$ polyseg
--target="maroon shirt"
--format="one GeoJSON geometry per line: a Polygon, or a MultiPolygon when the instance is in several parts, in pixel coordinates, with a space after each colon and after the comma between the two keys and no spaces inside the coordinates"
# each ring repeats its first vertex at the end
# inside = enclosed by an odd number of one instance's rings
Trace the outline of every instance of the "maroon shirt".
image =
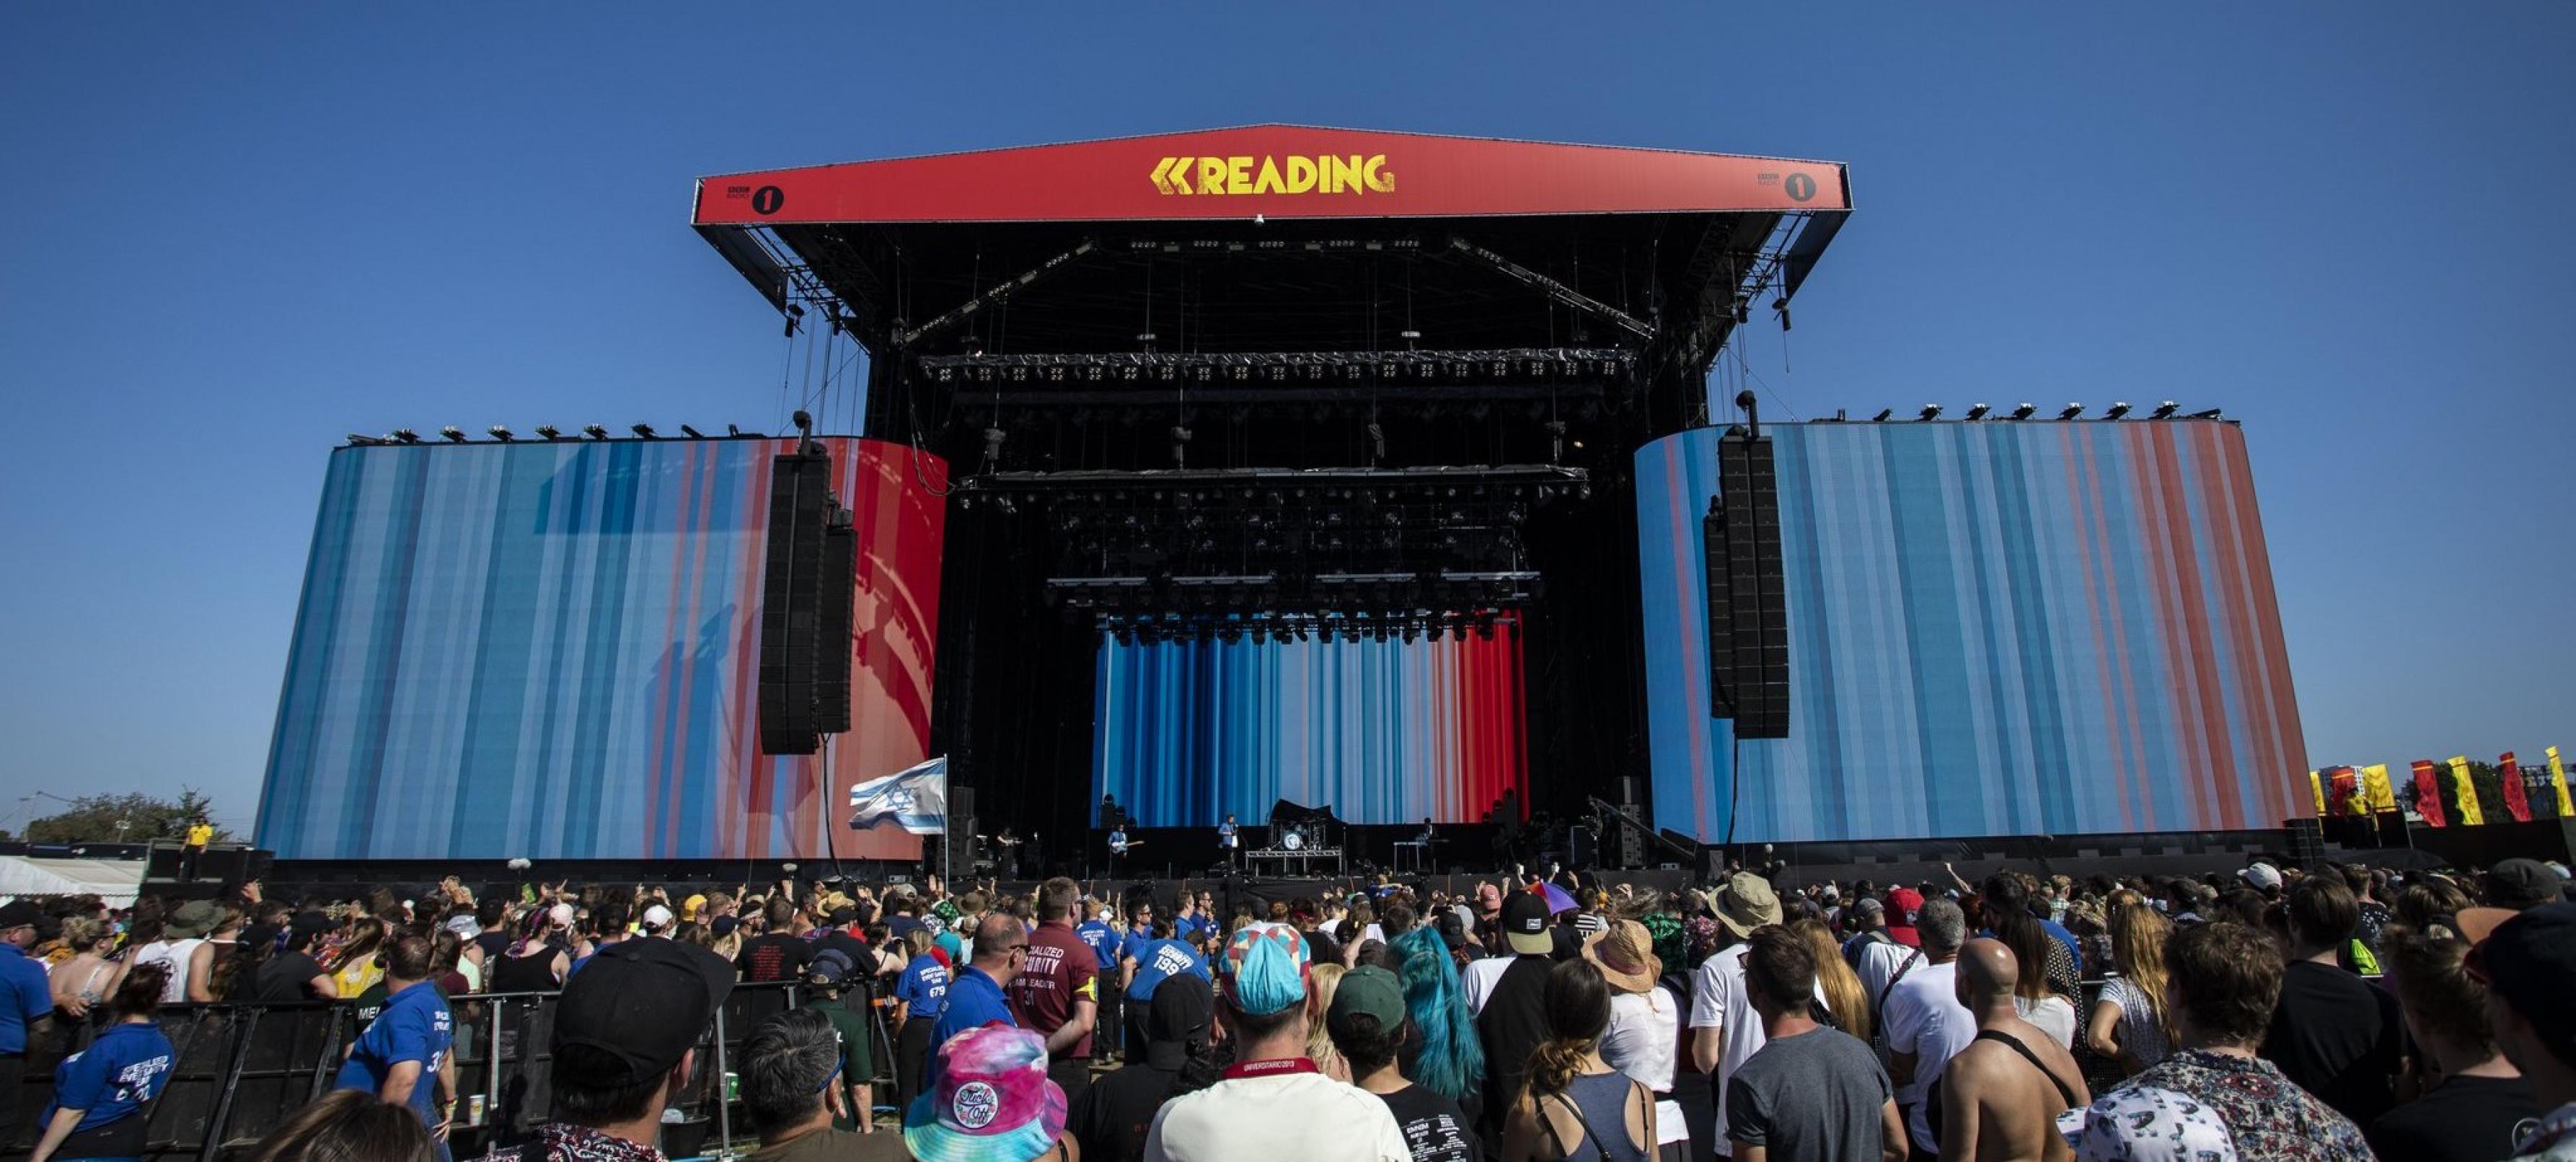
{"type": "MultiPolygon", "coordinates": [[[[1042,924],[1029,938],[1028,963],[1007,987],[1008,1001],[1014,1017],[1020,1026],[1049,1036],[1071,1019],[1077,1000],[1097,1000],[1098,965],[1092,952],[1067,921],[1042,924]]],[[[1080,1059],[1091,1056],[1092,1037],[1087,1034],[1062,1056],[1080,1059]]]]}

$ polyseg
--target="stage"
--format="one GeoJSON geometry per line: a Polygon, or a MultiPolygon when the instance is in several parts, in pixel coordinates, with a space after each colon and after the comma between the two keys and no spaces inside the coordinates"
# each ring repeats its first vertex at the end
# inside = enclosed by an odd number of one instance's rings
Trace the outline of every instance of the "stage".
{"type": "MultiPolygon", "coordinates": [[[[910,834],[839,827],[849,786],[945,755],[944,820],[956,836],[1029,836],[1033,868],[1104,871],[1098,800],[1109,792],[1137,816],[1138,871],[1176,880],[1218,864],[1212,829],[1230,812],[1253,828],[1283,799],[1337,812],[1335,871],[1385,868],[1426,821],[1449,843],[1418,862],[1441,873],[1509,863],[1694,870],[1766,842],[1805,868],[1915,868],[1938,859],[2237,859],[2308,815],[2304,753],[2243,431],[2213,408],[1995,405],[1758,424],[1719,360],[1742,326],[1778,324],[1854,207],[1840,162],[1278,125],[1266,125],[704,177],[690,224],[779,314],[790,353],[866,375],[830,408],[862,431],[804,438],[696,428],[360,435],[331,456],[264,789],[257,837],[289,868],[497,864],[747,879],[795,865],[974,872],[972,848],[930,861],[910,834]],[[777,462],[815,457],[850,540],[848,641],[823,641],[775,552],[777,462]],[[1728,658],[1760,656],[1787,729],[1735,735],[1728,658]],[[1758,496],[1772,556],[1738,562],[1703,517],[1758,496]],[[820,710],[816,754],[777,753],[755,724],[781,704],[820,710]],[[1763,440],[1778,478],[1719,487],[1727,437],[1763,440]],[[1765,583],[1758,628],[1712,620],[1721,580],[1765,583]],[[815,644],[766,648],[791,622],[815,644]],[[1493,832],[1525,832],[1506,861],[1493,832]]],[[[1272,874],[1323,871],[1310,850],[1268,860],[1272,874]]]]}

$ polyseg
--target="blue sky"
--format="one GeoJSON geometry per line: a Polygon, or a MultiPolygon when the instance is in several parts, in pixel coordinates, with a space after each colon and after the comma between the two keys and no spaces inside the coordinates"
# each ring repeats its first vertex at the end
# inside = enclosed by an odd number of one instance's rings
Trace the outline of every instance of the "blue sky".
{"type": "Polygon", "coordinates": [[[251,821],[327,449],[349,431],[539,423],[776,424],[780,353],[775,316],[684,224],[698,174],[1272,120],[1827,158],[1850,163],[1858,210],[1800,296],[1787,364],[1776,330],[1753,328],[1751,361],[1791,410],[2172,398],[2246,421],[2312,758],[2363,763],[2576,744],[2569,375],[2576,315],[2576,190],[2574,6],[2192,5],[1866,6],[1831,15],[1743,6],[1279,5],[1050,5],[949,18],[903,6],[415,5],[321,20],[311,6],[16,7],[0,24],[0,396],[12,437],[0,455],[0,825],[19,827],[42,793],[204,787],[236,827],[251,821]]]}

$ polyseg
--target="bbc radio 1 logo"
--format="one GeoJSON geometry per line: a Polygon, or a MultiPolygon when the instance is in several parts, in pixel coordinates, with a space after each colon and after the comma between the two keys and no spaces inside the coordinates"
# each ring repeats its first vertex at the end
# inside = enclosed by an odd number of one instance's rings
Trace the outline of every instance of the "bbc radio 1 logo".
{"type": "Polygon", "coordinates": [[[1758,174],[1758,184],[1767,187],[1777,187],[1792,201],[1802,203],[1811,201],[1819,190],[1814,176],[1804,172],[1793,172],[1786,174],[1769,172],[1758,174]]]}
{"type": "Polygon", "coordinates": [[[776,214],[784,205],[784,194],[780,187],[773,185],[764,185],[756,188],[746,185],[732,185],[727,188],[725,196],[729,200],[748,200],[754,212],[764,216],[776,214]]]}

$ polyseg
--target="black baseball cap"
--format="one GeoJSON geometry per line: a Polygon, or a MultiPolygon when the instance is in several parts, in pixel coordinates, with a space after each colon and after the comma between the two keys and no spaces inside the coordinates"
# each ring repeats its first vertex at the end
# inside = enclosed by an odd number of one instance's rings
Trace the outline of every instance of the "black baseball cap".
{"type": "Polygon", "coordinates": [[[2576,1007],[2566,1000],[2576,989],[2576,902],[2538,905],[2512,915],[2496,909],[2465,908],[2458,919],[2465,934],[2475,941],[2464,968],[2534,1027],[2562,1058],[2576,1062],[2576,1007]],[[2505,917],[2489,931],[2480,931],[2497,916],[2505,917]]]}
{"type": "Polygon", "coordinates": [[[1546,899],[1527,890],[1508,892],[1502,910],[1502,927],[1511,948],[1518,953],[1530,955],[1545,955],[1554,952],[1554,940],[1547,930],[1550,916],[1546,899]]]}
{"type": "Polygon", "coordinates": [[[552,1039],[557,1077],[588,1088],[612,1088],[640,1083],[670,1072],[699,1040],[734,985],[734,966],[709,950],[671,939],[624,940],[598,949],[564,987],[557,1008],[552,1039]],[[584,1056],[577,1069],[568,1069],[562,1051],[575,1046],[596,1050],[598,1057],[584,1056]]]}
{"type": "Polygon", "coordinates": [[[2487,902],[2498,907],[2519,910],[2560,899],[2562,880],[2539,860],[2517,857],[2499,861],[2485,873],[2484,885],[2487,902]]]}
{"type": "Polygon", "coordinates": [[[37,904],[21,899],[0,906],[0,931],[24,926],[40,928],[44,920],[43,910],[37,904]]]}

